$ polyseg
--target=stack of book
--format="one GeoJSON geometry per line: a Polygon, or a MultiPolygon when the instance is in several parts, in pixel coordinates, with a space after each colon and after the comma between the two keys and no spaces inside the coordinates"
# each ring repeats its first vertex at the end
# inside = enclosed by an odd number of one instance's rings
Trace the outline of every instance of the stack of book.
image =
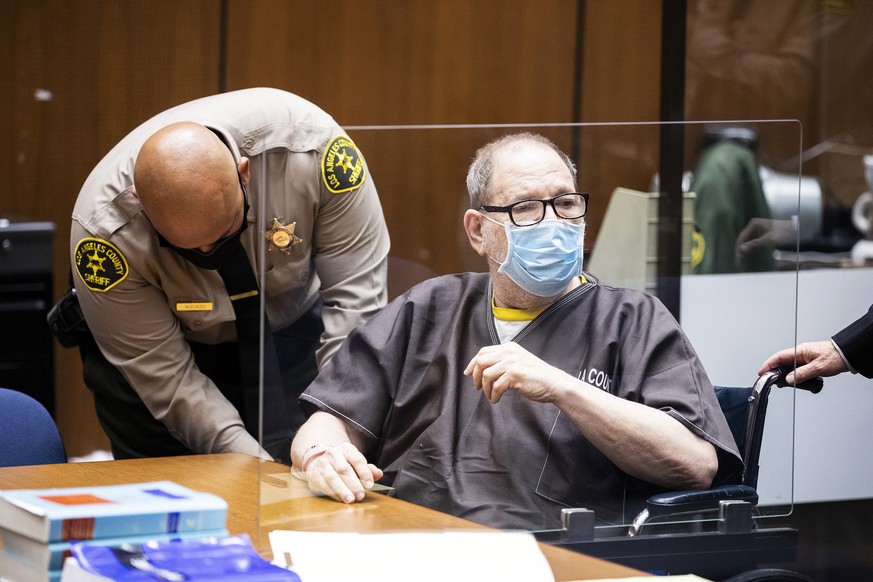
{"type": "Polygon", "coordinates": [[[169,481],[160,481],[121,485],[50,489],[0,490],[0,579],[15,582],[59,581],[64,560],[70,553],[71,543],[81,541],[95,545],[114,547],[130,544],[138,545],[150,540],[195,539],[226,536],[227,503],[216,495],[192,490],[169,481]]]}

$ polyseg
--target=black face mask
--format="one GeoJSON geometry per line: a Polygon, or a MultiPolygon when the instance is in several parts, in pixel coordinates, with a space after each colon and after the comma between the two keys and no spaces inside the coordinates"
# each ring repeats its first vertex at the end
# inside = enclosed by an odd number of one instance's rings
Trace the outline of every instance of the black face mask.
{"type": "Polygon", "coordinates": [[[209,252],[204,252],[194,249],[179,248],[171,244],[158,232],[159,246],[171,248],[175,253],[196,266],[204,269],[215,270],[227,263],[241,245],[240,240],[242,233],[248,228],[247,217],[249,206],[245,188],[242,188],[244,199],[243,221],[239,230],[217,242],[209,252]]]}

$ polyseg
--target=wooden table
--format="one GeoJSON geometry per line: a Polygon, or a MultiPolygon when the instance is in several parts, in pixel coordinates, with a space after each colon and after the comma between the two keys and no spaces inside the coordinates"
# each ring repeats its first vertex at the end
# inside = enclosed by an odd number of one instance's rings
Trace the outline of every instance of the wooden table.
{"type": "MultiPolygon", "coordinates": [[[[221,454],[143,459],[0,468],[0,489],[66,487],[117,484],[161,480],[170,480],[194,489],[218,494],[229,503],[227,528],[231,534],[247,533],[262,554],[270,558],[268,532],[277,529],[323,531],[369,531],[483,529],[481,525],[376,493],[369,493],[361,503],[346,505],[311,494],[303,483],[290,478],[288,468],[278,463],[264,462],[243,454],[221,454]]],[[[640,576],[643,572],[559,548],[541,544],[542,551],[552,567],[556,580],[575,580],[640,576]]]]}

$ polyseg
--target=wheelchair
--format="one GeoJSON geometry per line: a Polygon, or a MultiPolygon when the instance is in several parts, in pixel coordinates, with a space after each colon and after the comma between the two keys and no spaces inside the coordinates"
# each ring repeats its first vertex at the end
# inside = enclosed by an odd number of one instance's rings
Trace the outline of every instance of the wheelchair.
{"type": "MultiPolygon", "coordinates": [[[[750,387],[715,387],[716,394],[744,461],[744,469],[739,483],[718,486],[705,490],[667,492],[652,496],[646,502],[646,507],[620,535],[600,536],[594,527],[594,512],[583,508],[563,509],[561,530],[534,532],[538,540],[656,574],[695,574],[713,580],[727,582],[750,582],[777,581],[815,582],[809,576],[781,568],[764,566],[790,563],[796,561],[797,529],[785,527],[765,527],[754,517],[759,516],[757,485],[760,455],[769,395],[772,387],[791,387],[784,382],[787,369],[774,369],[764,374],[750,387]]],[[[793,388],[819,393],[823,386],[822,378],[815,378],[793,388]]]]}

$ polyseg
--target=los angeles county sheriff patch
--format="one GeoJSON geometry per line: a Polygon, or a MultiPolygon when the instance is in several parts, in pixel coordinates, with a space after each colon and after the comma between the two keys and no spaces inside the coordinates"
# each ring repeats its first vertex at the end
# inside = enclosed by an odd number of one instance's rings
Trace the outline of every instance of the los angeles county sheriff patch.
{"type": "Polygon", "coordinates": [[[76,270],[88,289],[99,292],[105,292],[112,288],[125,279],[129,271],[128,265],[123,255],[113,244],[101,239],[85,238],[78,243],[75,250],[75,258],[76,270]]]}
{"type": "Polygon", "coordinates": [[[345,136],[338,136],[331,141],[326,148],[322,157],[321,166],[323,181],[330,192],[336,194],[352,191],[360,187],[365,182],[365,169],[363,161],[353,141],[345,136]]]}

